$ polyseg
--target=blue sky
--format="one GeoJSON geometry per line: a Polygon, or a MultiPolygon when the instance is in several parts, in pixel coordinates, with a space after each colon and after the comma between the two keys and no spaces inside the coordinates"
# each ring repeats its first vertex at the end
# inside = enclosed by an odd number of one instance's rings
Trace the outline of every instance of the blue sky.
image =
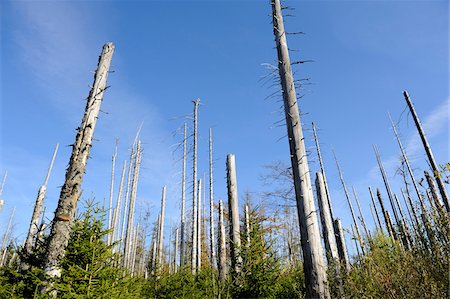
{"type": "MultiPolygon", "coordinates": [[[[128,157],[130,146],[139,125],[144,122],[141,138],[145,148],[138,195],[138,206],[149,205],[153,218],[158,213],[161,188],[165,183],[168,187],[168,214],[174,225],[178,218],[180,170],[180,152],[173,152],[182,137],[177,131],[193,112],[192,99],[201,98],[199,128],[200,132],[199,173],[208,173],[208,128],[213,127],[215,155],[215,198],[226,198],[225,162],[227,152],[236,154],[239,195],[248,190],[256,195],[267,189],[258,178],[265,171],[263,166],[277,160],[290,162],[285,128],[276,124],[283,116],[278,99],[263,100],[279,88],[261,84],[260,78],[269,73],[264,64],[276,65],[276,52],[271,25],[269,1],[10,1],[1,3],[1,99],[0,174],[9,171],[3,194],[5,205],[0,215],[1,233],[12,207],[16,204],[15,234],[20,240],[24,238],[38,188],[44,179],[54,146],[58,141],[61,145],[48,188],[47,217],[51,217],[56,205],[70,153],[69,144],[73,143],[76,128],[80,123],[92,76],[103,43],[113,41],[116,47],[108,83],[111,87],[106,94],[97,128],[94,143],[83,184],[83,197],[95,196],[100,202],[109,197],[110,163],[116,137],[120,139],[117,170],[128,157]]],[[[313,172],[318,169],[310,127],[312,120],[317,124],[335,211],[347,227],[351,220],[331,152],[334,147],[349,187],[354,185],[358,191],[366,218],[370,217],[367,185],[383,188],[372,149],[372,143],[378,144],[396,192],[402,179],[394,172],[399,163],[399,151],[386,114],[389,110],[396,121],[418,176],[428,166],[411,118],[404,110],[403,89],[409,91],[424,125],[438,163],[449,162],[449,5],[446,1],[289,1],[295,16],[286,18],[287,31],[306,33],[288,37],[292,60],[315,60],[295,68],[297,79],[310,78],[311,85],[305,86],[300,103],[313,172]]]]}

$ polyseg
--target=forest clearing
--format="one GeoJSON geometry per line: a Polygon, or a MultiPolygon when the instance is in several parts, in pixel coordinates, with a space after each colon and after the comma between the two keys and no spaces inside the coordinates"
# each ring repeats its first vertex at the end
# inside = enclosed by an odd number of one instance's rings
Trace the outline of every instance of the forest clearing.
{"type": "MultiPolygon", "coordinates": [[[[450,202],[448,192],[450,182],[448,70],[441,60],[441,48],[418,43],[408,33],[413,29],[399,25],[412,10],[428,12],[426,4],[364,5],[356,9],[378,5],[373,15],[391,17],[411,44],[394,43],[398,36],[390,36],[391,44],[380,47],[368,41],[381,30],[396,32],[397,27],[383,27],[375,17],[373,33],[363,32],[364,55],[332,26],[320,24],[312,14],[331,4],[326,1],[317,7],[307,1],[289,2],[272,0],[252,3],[171,3],[117,4],[110,16],[117,24],[131,6],[145,14],[155,8],[155,23],[169,18],[162,11],[181,15],[176,25],[143,28],[144,18],[127,19],[118,41],[104,43],[87,89],[78,80],[67,77],[87,77],[84,69],[72,70],[88,52],[72,45],[83,34],[60,34],[75,23],[68,14],[57,14],[53,20],[45,9],[66,9],[68,4],[42,4],[42,11],[25,4],[7,6],[6,29],[11,36],[12,45],[1,44],[5,53],[2,84],[2,121],[0,207],[0,298],[450,298],[450,202]],[[19,58],[28,40],[16,32],[31,32],[42,43],[45,28],[55,48],[68,46],[69,52],[56,55],[51,48],[35,49],[19,58]],[[20,80],[31,85],[13,84],[19,62],[39,72],[20,80]],[[187,15],[201,6],[217,8],[204,21],[187,15]],[[313,48],[310,33],[295,31],[304,26],[317,27],[316,38],[323,32],[322,43],[313,48]],[[328,69],[319,66],[337,58],[325,56],[335,51],[346,70],[333,65],[328,69]],[[243,27],[222,26],[220,14],[230,22],[247,18],[243,27]],[[227,12],[243,4],[243,15],[227,16],[227,12]],[[325,73],[335,84],[320,76],[319,85],[309,73],[325,73]],[[302,46],[317,54],[321,62],[303,54],[302,46]],[[258,13],[267,12],[270,16],[247,17],[254,7],[258,13]],[[256,61],[262,57],[274,63],[245,64],[246,60],[256,61]],[[20,26],[12,20],[25,15],[29,22],[20,26]],[[206,92],[191,98],[192,91],[205,85],[206,92]],[[182,20],[198,19],[183,32],[182,20]],[[152,43],[132,28],[148,31],[152,43]],[[423,50],[431,51],[413,61],[411,57],[423,50]],[[265,50],[252,57],[252,52],[263,44],[265,50]],[[78,92],[88,95],[83,102],[76,99],[78,92]],[[142,94],[149,93],[148,97],[132,91],[134,82],[142,94]],[[327,30],[337,35],[335,40],[328,40],[327,30]],[[48,94],[49,100],[33,98],[38,95],[48,94]],[[428,53],[432,54],[425,64],[420,61],[428,53]],[[198,35],[189,31],[192,25],[199,30],[198,35]],[[23,116],[14,117],[14,112],[23,110],[23,116]],[[389,148],[389,159],[381,153],[389,148]],[[182,6],[190,7],[184,15],[182,6]],[[210,23],[211,28],[198,27],[210,23]]],[[[86,3],[74,18],[89,24],[87,11],[99,3],[86,3]]],[[[416,28],[429,21],[426,16],[410,26],[416,28]]],[[[349,21],[347,26],[359,34],[358,26],[349,21]]],[[[104,22],[98,30],[117,25],[104,22]]],[[[330,14],[342,10],[325,9],[323,13],[330,14]]],[[[436,13],[439,0],[429,10],[436,13]]]]}

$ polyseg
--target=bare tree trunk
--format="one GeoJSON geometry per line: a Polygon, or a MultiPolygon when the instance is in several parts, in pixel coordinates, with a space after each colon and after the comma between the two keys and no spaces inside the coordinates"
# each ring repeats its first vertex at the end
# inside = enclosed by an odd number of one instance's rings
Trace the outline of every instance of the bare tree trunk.
{"type": "Polygon", "coordinates": [[[4,204],[4,201],[1,196],[2,196],[3,189],[6,181],[7,176],[7,172],[6,170],[3,178],[2,183],[0,186],[0,213],[2,209],[4,204]]]}
{"type": "Polygon", "coordinates": [[[185,263],[186,248],[185,243],[185,211],[186,177],[186,146],[187,142],[186,140],[187,130],[187,126],[185,122],[184,127],[183,150],[182,183],[182,196],[181,209],[180,242],[180,267],[184,267],[185,263]]]}
{"type": "Polygon", "coordinates": [[[278,68],[282,87],[285,113],[293,174],[298,214],[301,236],[301,242],[303,251],[306,287],[306,297],[330,298],[328,287],[325,266],[318,221],[315,212],[315,207],[307,158],[300,118],[294,82],[284,26],[280,0],[274,0],[272,3],[273,31],[275,36],[278,58],[278,68]]]}
{"type": "Polygon", "coordinates": [[[197,194],[197,141],[198,135],[197,137],[198,115],[198,106],[201,99],[196,99],[198,100],[193,101],[194,105],[194,129],[193,152],[193,218],[192,223],[193,221],[192,236],[192,256],[191,261],[192,269],[192,273],[195,274],[197,273],[197,226],[198,222],[197,217],[198,217],[197,212],[197,199],[198,201],[197,194]]]}
{"type": "Polygon", "coordinates": [[[450,212],[450,207],[449,198],[446,192],[445,187],[441,179],[439,170],[430,146],[428,142],[420,121],[407,91],[404,91],[403,94],[406,101],[408,105],[416,125],[418,131],[420,136],[429,161],[436,181],[443,201],[448,212],[450,212]]]}
{"type": "Polygon", "coordinates": [[[355,188],[352,186],[353,193],[356,201],[359,213],[360,213],[361,219],[360,219],[363,225],[363,227],[368,238],[371,239],[370,231],[368,229],[365,221],[364,218],[359,201],[355,188]]]}
{"type": "Polygon", "coordinates": [[[228,272],[226,252],[226,237],[225,232],[223,204],[222,200],[219,200],[219,221],[218,242],[219,246],[218,247],[218,260],[219,258],[218,266],[219,276],[221,281],[224,282],[226,278],[228,272]]]}
{"type": "MultiPolygon", "coordinates": [[[[50,278],[60,276],[61,272],[58,266],[60,261],[65,256],[65,251],[70,235],[70,223],[75,212],[81,189],[82,179],[86,169],[87,160],[92,146],[92,140],[104,92],[107,89],[106,82],[114,49],[114,45],[111,42],[104,45],[94,77],[94,83],[89,95],[83,119],[79,128],[73,148],[72,153],[66,175],[65,181],[62,187],[58,204],[53,222],[46,254],[44,271],[50,278]]],[[[49,288],[44,286],[41,291],[46,294],[49,288]]],[[[49,280],[44,277],[44,281],[49,280]]],[[[51,295],[56,296],[56,292],[51,295]]]]}
{"type": "Polygon", "coordinates": [[[321,172],[316,172],[316,179],[315,183],[316,185],[317,199],[319,207],[320,214],[322,226],[322,233],[324,241],[326,252],[327,259],[329,264],[339,260],[338,249],[337,250],[336,240],[334,236],[333,222],[331,218],[330,211],[325,190],[325,185],[323,180],[323,176],[321,172]]]}
{"type": "Polygon", "coordinates": [[[398,198],[394,192],[394,198],[398,208],[400,214],[402,219],[401,224],[402,227],[401,228],[405,235],[405,241],[406,241],[404,245],[405,245],[406,249],[410,250],[411,248],[411,234],[410,236],[408,225],[407,227],[406,217],[405,217],[399,201],[398,198]]]}
{"type": "MultiPolygon", "coordinates": [[[[120,183],[118,195],[117,200],[116,207],[113,219],[113,242],[114,242],[118,241],[119,237],[120,230],[119,229],[120,220],[120,216],[122,209],[122,198],[124,181],[126,169],[126,165],[127,163],[125,159],[123,166],[120,183]]],[[[117,249],[117,246],[116,245],[114,251],[118,250],[117,249]]]]}
{"type": "Polygon", "coordinates": [[[375,212],[377,219],[378,224],[381,232],[383,235],[383,230],[380,217],[376,205],[373,193],[371,188],[369,185],[369,191],[371,198],[373,207],[374,207],[375,212]]]}
{"type": "Polygon", "coordinates": [[[335,154],[333,150],[333,154],[335,159],[339,174],[341,182],[343,186],[344,191],[351,213],[355,228],[356,232],[356,236],[360,245],[363,255],[365,254],[363,240],[360,233],[356,218],[351,201],[351,199],[348,192],[339,164],[335,154]]]}
{"type": "Polygon", "coordinates": [[[230,246],[231,260],[232,267],[237,275],[239,272],[240,274],[242,261],[240,254],[241,247],[239,214],[237,184],[236,175],[235,160],[235,156],[229,153],[227,156],[226,170],[227,168],[227,181],[228,197],[230,224],[230,232],[231,248],[230,246]]]}
{"type": "Polygon", "coordinates": [[[134,225],[134,221],[135,205],[137,193],[137,189],[139,177],[140,166],[142,153],[141,150],[141,142],[139,139],[136,146],[135,162],[134,164],[133,177],[131,186],[130,201],[128,213],[127,226],[124,245],[125,250],[124,253],[124,257],[125,267],[129,269],[130,252],[132,248],[132,245],[130,241],[132,234],[131,230],[134,225]]]}
{"type": "Polygon", "coordinates": [[[249,213],[249,207],[247,202],[245,205],[245,216],[246,240],[247,240],[246,245],[248,248],[250,245],[250,230],[249,213]]]}
{"type": "Polygon", "coordinates": [[[173,265],[174,273],[178,272],[177,255],[179,251],[179,242],[178,244],[179,238],[179,230],[180,229],[176,228],[175,235],[175,245],[174,258],[173,265]]]}
{"type": "Polygon", "coordinates": [[[430,192],[438,211],[441,217],[443,217],[444,213],[443,206],[444,206],[436,191],[436,188],[432,179],[430,175],[427,171],[424,171],[424,174],[430,190],[430,192]]]}
{"type": "Polygon", "coordinates": [[[14,206],[11,212],[8,222],[7,228],[4,234],[4,238],[3,239],[1,248],[3,251],[3,252],[0,263],[0,267],[4,265],[6,255],[8,238],[9,238],[11,228],[12,224],[12,219],[13,219],[16,207],[17,206],[14,206]]]}
{"type": "Polygon", "coordinates": [[[124,199],[125,203],[123,211],[122,223],[122,227],[120,235],[120,238],[119,251],[122,252],[122,245],[124,248],[126,229],[127,222],[126,219],[128,219],[128,215],[127,215],[130,198],[130,192],[133,166],[136,161],[134,160],[136,159],[135,144],[133,144],[130,155],[130,161],[127,176],[127,183],[125,197],[124,199]]]}
{"type": "MultiPolygon", "coordinates": [[[[23,250],[24,256],[28,256],[32,253],[33,245],[33,240],[34,240],[39,227],[39,221],[44,201],[46,193],[46,189],[47,185],[56,156],[58,150],[59,144],[56,144],[52,158],[44,182],[39,189],[33,212],[31,221],[27,236],[23,250]]],[[[21,261],[21,266],[22,270],[26,270],[27,266],[27,263],[21,261]]]]}
{"type": "Polygon", "coordinates": [[[335,222],[334,223],[335,231],[337,231],[338,235],[336,239],[337,241],[337,248],[339,252],[339,255],[341,259],[341,262],[344,264],[347,271],[350,271],[351,267],[347,249],[345,237],[340,218],[333,221],[335,222]]]}
{"type": "Polygon", "coordinates": [[[156,272],[160,273],[163,263],[163,250],[164,230],[164,218],[165,212],[166,192],[166,186],[164,186],[162,190],[161,208],[160,221],[158,237],[158,266],[157,264],[158,271],[156,272]]]}
{"type": "Polygon", "coordinates": [[[107,237],[107,245],[111,245],[111,244],[113,240],[113,229],[112,231],[113,223],[113,200],[114,186],[115,164],[117,153],[117,149],[118,145],[117,144],[117,139],[116,141],[115,150],[112,159],[111,181],[110,186],[109,210],[108,219],[108,229],[109,231],[107,237]]]}
{"type": "Polygon", "coordinates": [[[210,206],[210,242],[211,265],[213,268],[216,264],[215,260],[216,260],[215,246],[214,237],[215,236],[214,227],[215,223],[214,222],[214,201],[213,182],[214,184],[213,177],[213,149],[212,134],[212,130],[210,127],[209,146],[209,192],[210,198],[209,196],[210,206]]]}
{"type": "Polygon", "coordinates": [[[393,225],[390,219],[388,212],[385,208],[379,189],[377,187],[376,193],[377,191],[377,196],[385,221],[386,228],[390,237],[394,240],[395,239],[397,239],[397,237],[393,228],[393,225]]]}
{"type": "MultiPolygon", "coordinates": [[[[389,113],[389,115],[390,121],[399,146],[403,157],[403,161],[404,161],[407,167],[408,172],[410,176],[415,190],[419,200],[421,207],[422,213],[425,213],[426,210],[422,196],[420,192],[417,184],[411,167],[407,156],[402,144],[395,126],[390,115],[389,113]]],[[[412,209],[414,209],[414,205],[410,202],[412,209]]]]}
{"type": "Polygon", "coordinates": [[[197,208],[198,206],[197,219],[197,243],[198,241],[197,248],[197,269],[199,270],[201,269],[202,245],[202,206],[201,202],[202,188],[202,181],[200,178],[198,181],[198,190],[197,195],[198,203],[197,208]]]}

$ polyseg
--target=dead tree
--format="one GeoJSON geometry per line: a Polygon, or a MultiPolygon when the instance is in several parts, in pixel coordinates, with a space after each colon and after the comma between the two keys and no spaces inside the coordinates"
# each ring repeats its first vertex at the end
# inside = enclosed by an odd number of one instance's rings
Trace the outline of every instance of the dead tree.
{"type": "Polygon", "coordinates": [[[369,185],[369,191],[373,207],[374,207],[375,212],[378,224],[379,227],[382,234],[383,234],[383,230],[380,217],[379,214],[375,201],[373,193],[371,188],[369,185]]]}
{"type": "Polygon", "coordinates": [[[175,244],[174,253],[173,268],[175,274],[178,270],[177,257],[177,255],[179,251],[179,228],[176,228],[175,233],[175,244]]]}
{"type": "Polygon", "coordinates": [[[364,230],[365,230],[366,235],[370,240],[371,238],[370,231],[368,229],[365,221],[364,218],[359,201],[355,188],[352,185],[352,188],[356,203],[357,203],[357,207],[360,214],[360,220],[363,225],[364,230]]]}
{"type": "Polygon", "coordinates": [[[286,38],[286,33],[284,27],[281,5],[279,0],[272,0],[272,19],[278,58],[278,68],[282,90],[287,130],[290,149],[291,161],[294,178],[294,183],[301,236],[301,242],[303,251],[305,275],[306,287],[306,297],[330,298],[329,292],[322,246],[319,228],[313,196],[307,156],[301,124],[294,81],[286,38]]]}
{"type": "Polygon", "coordinates": [[[202,215],[202,205],[201,201],[202,191],[202,180],[200,179],[199,178],[197,188],[198,186],[197,197],[198,202],[197,206],[198,210],[197,215],[197,240],[198,244],[197,245],[197,269],[199,270],[201,269],[202,247],[202,215]]]}
{"type": "Polygon", "coordinates": [[[333,153],[337,167],[342,185],[344,190],[345,195],[350,209],[355,228],[356,232],[356,236],[360,245],[363,254],[365,254],[363,241],[360,233],[356,218],[348,191],[341,171],[339,163],[335,154],[333,150],[333,153]]]}
{"type": "Polygon", "coordinates": [[[135,160],[133,172],[133,177],[131,187],[129,208],[128,212],[127,227],[124,243],[124,263],[125,267],[129,268],[130,255],[132,247],[132,243],[130,242],[132,237],[132,230],[134,223],[135,204],[136,202],[138,181],[142,154],[141,149],[141,142],[139,139],[137,142],[136,149],[135,160]]]}
{"type": "Polygon", "coordinates": [[[4,234],[4,237],[2,243],[1,249],[3,252],[2,251],[2,256],[0,262],[0,267],[4,265],[5,263],[5,259],[8,245],[7,247],[7,245],[8,239],[10,235],[10,232],[12,224],[12,219],[13,219],[16,207],[17,206],[14,206],[11,212],[8,222],[7,228],[4,234]]]}
{"type": "Polygon", "coordinates": [[[430,146],[427,139],[422,127],[420,120],[416,112],[413,104],[411,100],[407,91],[404,91],[403,94],[412,115],[422,142],[429,161],[436,181],[443,201],[446,208],[447,212],[450,212],[450,207],[449,198],[446,192],[445,187],[441,179],[439,170],[430,146]]]}
{"type": "MultiPolygon", "coordinates": [[[[56,144],[50,164],[44,182],[39,189],[34,208],[31,221],[26,240],[24,246],[23,250],[23,254],[25,258],[32,253],[33,246],[33,242],[35,238],[39,228],[39,222],[46,193],[47,184],[49,179],[56,155],[58,150],[59,144],[56,144]]],[[[27,263],[25,261],[21,262],[21,268],[25,271],[27,267],[27,263]]]]}
{"type": "Polygon", "coordinates": [[[107,237],[107,245],[111,245],[111,244],[113,240],[113,229],[112,231],[113,223],[113,201],[114,185],[115,165],[117,153],[117,139],[116,141],[115,150],[113,155],[112,158],[111,179],[110,188],[109,207],[108,222],[108,229],[109,231],[107,237]]]}
{"type": "Polygon", "coordinates": [[[430,193],[434,201],[434,203],[441,217],[443,217],[444,213],[443,208],[443,203],[437,193],[436,188],[434,182],[431,177],[428,171],[424,171],[424,174],[429,187],[430,193]]]}
{"type": "MultiPolygon", "coordinates": [[[[59,262],[64,257],[71,230],[70,225],[72,221],[80,195],[82,181],[90,151],[94,132],[104,92],[107,89],[106,82],[112,57],[114,50],[114,44],[108,43],[103,46],[102,51],[94,77],[94,83],[88,97],[85,112],[77,134],[75,142],[72,146],[72,153],[66,173],[65,181],[62,187],[49,238],[44,265],[44,271],[48,276],[42,280],[47,281],[49,276],[51,278],[60,276],[59,262]]],[[[40,290],[44,293],[48,293],[49,288],[45,286],[40,290]]],[[[51,295],[56,297],[56,292],[51,295]]]]}
{"type": "Polygon", "coordinates": [[[338,251],[335,238],[334,236],[333,221],[331,217],[326,194],[325,190],[325,186],[322,173],[317,171],[316,175],[316,179],[315,183],[316,185],[317,199],[319,207],[320,215],[322,226],[322,233],[324,241],[326,252],[326,256],[330,265],[333,261],[339,261],[338,251]]]}
{"type": "Polygon", "coordinates": [[[120,236],[120,240],[119,249],[120,253],[122,251],[122,247],[124,244],[126,229],[127,221],[126,223],[128,209],[130,198],[130,192],[133,166],[135,162],[136,156],[135,148],[135,144],[132,145],[130,156],[130,162],[128,167],[127,180],[126,191],[124,200],[125,202],[123,212],[122,222],[122,226],[120,236]]]}
{"type": "Polygon", "coordinates": [[[334,220],[334,223],[335,231],[337,231],[340,237],[336,238],[337,242],[337,247],[341,261],[344,264],[347,271],[350,271],[351,267],[347,249],[345,237],[340,218],[339,219],[334,220]]]}
{"type": "Polygon", "coordinates": [[[219,200],[219,220],[218,227],[219,225],[218,238],[218,268],[219,276],[221,281],[224,282],[228,273],[227,261],[226,250],[226,240],[224,220],[224,211],[223,204],[222,200],[219,200]]]}
{"type": "Polygon", "coordinates": [[[183,267],[185,264],[185,253],[186,249],[185,242],[185,208],[186,186],[186,144],[187,126],[185,122],[184,126],[183,149],[182,175],[181,206],[181,210],[180,233],[180,267],[183,267]]]}
{"type": "Polygon", "coordinates": [[[230,235],[231,245],[230,243],[231,264],[233,269],[236,274],[240,273],[242,261],[240,254],[241,247],[240,230],[239,212],[238,201],[237,182],[236,178],[235,157],[233,154],[228,154],[226,163],[227,177],[228,203],[229,207],[230,223],[230,230],[229,228],[230,235]]]}
{"type": "Polygon", "coordinates": [[[216,258],[214,236],[215,235],[214,228],[214,204],[213,181],[213,151],[212,134],[212,130],[210,127],[209,136],[209,193],[210,215],[210,250],[210,254],[211,266],[214,267],[216,258]]]}
{"type": "Polygon", "coordinates": [[[397,236],[393,227],[393,225],[389,216],[388,212],[385,208],[383,200],[381,196],[381,194],[378,188],[377,188],[376,192],[377,196],[385,221],[386,228],[390,237],[394,240],[395,239],[396,241],[397,237],[397,236]]]}
{"type": "Polygon", "coordinates": [[[197,241],[198,243],[197,236],[197,222],[198,224],[197,216],[198,218],[197,209],[197,199],[198,201],[197,194],[197,141],[198,135],[197,131],[198,121],[198,106],[201,99],[196,99],[198,100],[193,101],[194,105],[194,121],[193,156],[193,204],[192,237],[192,256],[191,261],[192,269],[192,273],[195,274],[197,273],[197,241]]]}
{"type": "Polygon", "coordinates": [[[161,270],[163,265],[163,251],[164,231],[165,212],[166,194],[166,187],[165,185],[162,189],[161,205],[160,220],[159,226],[158,241],[158,258],[157,267],[158,271],[156,272],[160,273],[161,270]]]}
{"type": "Polygon", "coordinates": [[[246,246],[249,247],[250,245],[250,229],[249,212],[249,207],[247,202],[245,205],[244,216],[245,216],[245,220],[246,238],[246,246]]]}
{"type": "MultiPolygon", "coordinates": [[[[123,164],[119,189],[117,200],[116,207],[114,211],[113,222],[113,242],[114,242],[118,241],[119,237],[120,230],[119,229],[120,218],[122,207],[122,201],[123,187],[126,169],[127,161],[126,163],[126,159],[123,164]]],[[[117,249],[116,247],[115,252],[117,249]]]]}

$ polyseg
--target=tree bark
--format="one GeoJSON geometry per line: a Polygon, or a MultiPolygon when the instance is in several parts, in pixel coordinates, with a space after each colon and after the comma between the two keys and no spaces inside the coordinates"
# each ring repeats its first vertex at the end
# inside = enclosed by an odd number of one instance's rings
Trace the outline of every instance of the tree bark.
{"type": "Polygon", "coordinates": [[[284,26],[280,0],[272,0],[272,8],[273,26],[276,43],[278,58],[278,67],[281,83],[288,136],[296,197],[298,214],[301,236],[301,242],[303,251],[306,287],[306,296],[317,298],[330,298],[327,280],[323,251],[314,201],[307,157],[297,100],[294,82],[284,26]]]}
{"type": "Polygon", "coordinates": [[[224,220],[224,211],[223,204],[222,200],[219,200],[219,221],[218,242],[219,246],[218,247],[218,259],[219,257],[218,266],[219,276],[221,281],[224,282],[228,273],[227,261],[226,254],[226,240],[224,220]]]}
{"type": "Polygon", "coordinates": [[[198,100],[193,101],[194,105],[194,129],[193,152],[193,217],[192,224],[193,222],[192,233],[192,257],[191,259],[192,273],[195,274],[197,273],[197,241],[198,243],[197,234],[197,226],[198,222],[197,217],[198,217],[197,202],[198,201],[197,194],[197,141],[198,135],[197,137],[198,115],[198,106],[201,99],[196,99],[198,100]]]}
{"type": "Polygon", "coordinates": [[[182,178],[181,211],[180,235],[180,267],[183,267],[185,264],[186,247],[185,244],[185,208],[186,186],[186,144],[187,126],[185,122],[184,127],[183,150],[182,174],[182,178]]]}
{"type": "MultiPolygon", "coordinates": [[[[52,226],[44,264],[44,271],[50,278],[60,276],[59,263],[64,256],[66,247],[70,236],[70,226],[80,195],[82,181],[86,168],[87,161],[92,145],[92,140],[104,92],[107,89],[106,82],[114,49],[114,45],[111,42],[104,45],[94,77],[94,83],[88,98],[83,119],[77,133],[65,179],[60,195],[52,226]]],[[[43,287],[42,292],[47,294],[48,288],[43,287]]],[[[45,282],[49,279],[44,278],[45,282]]]]}
{"type": "Polygon", "coordinates": [[[216,257],[214,237],[215,235],[214,224],[215,226],[214,219],[214,203],[213,180],[213,151],[212,134],[212,130],[210,127],[209,142],[209,189],[210,217],[210,252],[211,266],[214,267],[216,263],[215,262],[216,257]]]}

